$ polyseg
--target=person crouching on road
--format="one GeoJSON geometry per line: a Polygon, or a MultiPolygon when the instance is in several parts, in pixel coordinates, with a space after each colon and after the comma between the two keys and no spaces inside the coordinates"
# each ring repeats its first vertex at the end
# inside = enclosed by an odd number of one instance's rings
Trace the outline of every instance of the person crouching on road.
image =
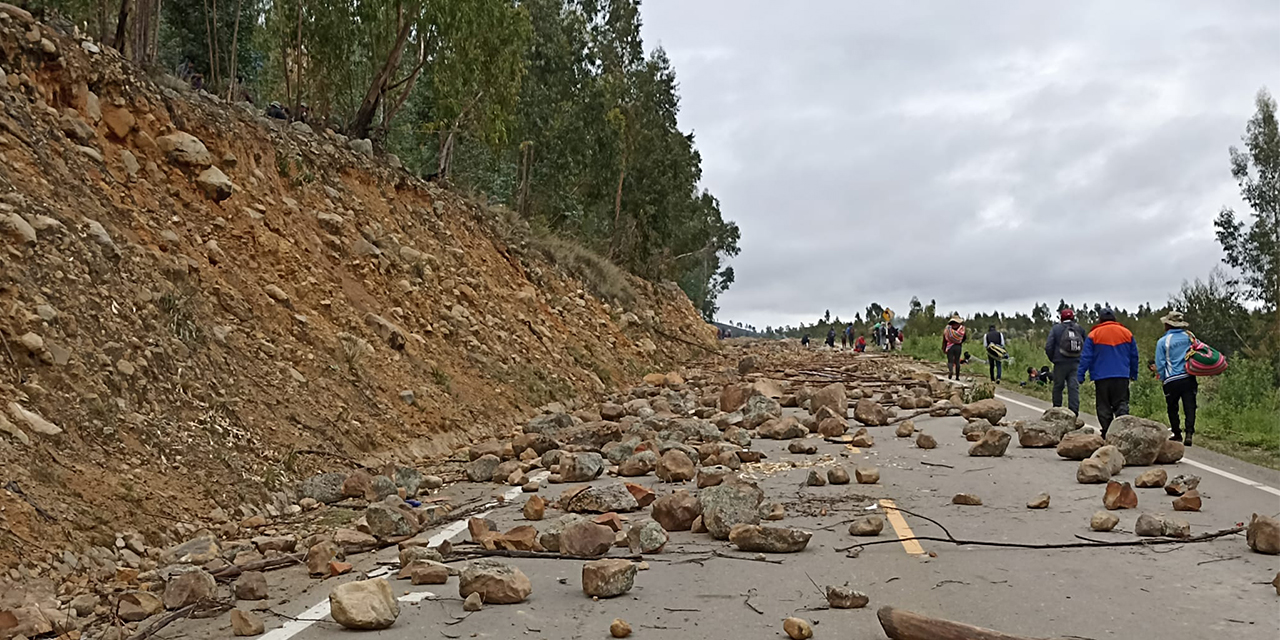
{"type": "Polygon", "coordinates": [[[953,314],[943,332],[943,350],[946,354],[948,366],[948,377],[959,380],[962,354],[962,345],[966,339],[966,331],[962,320],[958,314],[953,314]]]}
{"type": "Polygon", "coordinates": [[[1082,383],[1088,373],[1095,383],[1096,406],[1097,414],[1104,439],[1114,418],[1129,414],[1130,381],[1138,379],[1139,365],[1138,347],[1131,331],[1117,322],[1114,312],[1109,308],[1103,308],[1099,314],[1100,323],[1094,326],[1085,341],[1079,364],[1077,383],[1082,383]]]}
{"type": "Polygon", "coordinates": [[[1197,404],[1198,379],[1186,372],[1186,355],[1192,344],[1191,334],[1186,330],[1189,325],[1184,319],[1181,312],[1172,311],[1161,319],[1166,333],[1157,341],[1155,364],[1157,374],[1162,383],[1169,419],[1173,434],[1171,439],[1181,441],[1187,446],[1192,446],[1197,404]],[[1183,438],[1178,409],[1179,401],[1185,414],[1185,439],[1183,438]]]}

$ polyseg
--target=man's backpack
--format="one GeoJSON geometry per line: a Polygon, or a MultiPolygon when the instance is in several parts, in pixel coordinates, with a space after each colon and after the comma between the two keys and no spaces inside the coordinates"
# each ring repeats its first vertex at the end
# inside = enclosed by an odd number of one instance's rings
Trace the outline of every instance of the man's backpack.
{"type": "Polygon", "coordinates": [[[1083,350],[1084,342],[1084,338],[1080,326],[1074,323],[1069,323],[1064,326],[1064,329],[1058,340],[1058,354],[1064,358],[1073,359],[1080,358],[1083,350]]]}
{"type": "Polygon", "coordinates": [[[1187,373],[1193,376],[1212,376],[1220,374],[1226,370],[1228,364],[1225,356],[1208,345],[1200,341],[1188,332],[1191,339],[1191,345],[1186,353],[1185,366],[1187,373]]]}

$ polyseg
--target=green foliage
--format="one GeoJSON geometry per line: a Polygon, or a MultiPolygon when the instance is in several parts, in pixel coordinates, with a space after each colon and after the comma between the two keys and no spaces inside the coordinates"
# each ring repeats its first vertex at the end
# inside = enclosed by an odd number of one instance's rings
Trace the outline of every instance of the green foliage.
{"type": "Polygon", "coordinates": [[[1280,314],[1280,189],[1280,128],[1277,124],[1275,99],[1263,88],[1256,96],[1257,111],[1247,124],[1243,151],[1231,146],[1231,172],[1239,184],[1242,198],[1252,209],[1253,222],[1247,225],[1230,209],[1223,209],[1216,222],[1218,238],[1226,254],[1224,262],[1241,271],[1243,282],[1252,296],[1266,305],[1268,309],[1280,314]]]}
{"type": "Polygon", "coordinates": [[[1215,348],[1229,356],[1249,346],[1244,336],[1252,335],[1252,320],[1248,311],[1241,302],[1235,287],[1220,271],[1214,270],[1206,283],[1197,278],[1193,283],[1184,282],[1179,293],[1171,299],[1170,306],[1182,312],[1185,319],[1193,326],[1196,337],[1210,344],[1215,348]]]}

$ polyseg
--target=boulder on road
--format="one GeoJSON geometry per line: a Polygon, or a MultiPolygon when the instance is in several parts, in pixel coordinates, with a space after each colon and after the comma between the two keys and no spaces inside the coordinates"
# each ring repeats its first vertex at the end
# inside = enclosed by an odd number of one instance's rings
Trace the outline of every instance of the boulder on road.
{"type": "Polygon", "coordinates": [[[760,520],[759,507],[764,498],[764,492],[753,483],[738,479],[734,479],[716,486],[701,490],[698,497],[701,505],[704,524],[714,539],[727,540],[732,526],[738,524],[758,524],[760,520]]]}
{"type": "Polygon", "coordinates": [[[577,453],[564,453],[559,456],[559,471],[563,482],[587,482],[600,476],[604,468],[604,459],[599,453],[591,452],[581,452],[577,453]]]}
{"type": "Polygon", "coordinates": [[[331,614],[334,621],[349,629],[364,630],[374,630],[385,629],[393,625],[400,612],[398,603],[392,593],[390,585],[385,579],[375,578],[368,580],[351,582],[339,585],[332,590],[329,596],[331,614]]]}
{"type": "Polygon", "coordinates": [[[1109,481],[1104,494],[1104,505],[1108,510],[1127,509],[1132,509],[1137,507],[1138,501],[1137,496],[1132,487],[1128,482],[1121,483],[1114,481],[1109,481]]]}
{"type": "Polygon", "coordinates": [[[739,524],[732,527],[729,534],[729,540],[742,551],[772,553],[792,553],[802,551],[810,540],[812,533],[795,528],[787,527],[776,527],[747,524],[739,524]]]}
{"type": "Polygon", "coordinates": [[[857,536],[878,536],[882,531],[884,527],[884,519],[878,515],[869,515],[856,518],[850,525],[849,530],[850,535],[857,536]]]}
{"type": "Polygon", "coordinates": [[[687,491],[681,490],[654,500],[652,507],[652,516],[666,531],[683,531],[690,530],[694,519],[701,515],[702,508],[698,498],[687,491]]]}
{"type": "Polygon", "coordinates": [[[600,486],[590,486],[572,495],[562,507],[566,512],[585,513],[630,512],[640,508],[636,499],[623,483],[614,483],[600,486]]]}
{"type": "Polygon", "coordinates": [[[1164,469],[1157,468],[1146,470],[1135,479],[1134,486],[1138,488],[1163,488],[1167,481],[1167,473],[1164,469]]]}
{"type": "Polygon", "coordinates": [[[1098,460],[1106,465],[1113,476],[1119,474],[1126,465],[1126,459],[1119,449],[1112,445],[1105,445],[1093,453],[1090,457],[1098,460]]]}
{"type": "Polygon", "coordinates": [[[1076,476],[1079,483],[1084,484],[1097,484],[1106,482],[1110,480],[1112,475],[1107,465],[1104,461],[1094,458],[1088,458],[1080,461],[1076,476]]]}
{"type": "Polygon", "coordinates": [[[882,426],[888,424],[891,418],[887,409],[873,400],[864,398],[858,401],[854,410],[854,419],[862,424],[870,426],[882,426]]]}
{"type": "Polygon", "coordinates": [[[811,400],[809,409],[811,414],[817,414],[821,408],[828,407],[836,416],[845,416],[847,412],[847,402],[844,383],[833,383],[824,387],[814,394],[811,400]]]}
{"type": "Polygon", "coordinates": [[[1089,457],[1106,443],[1100,436],[1083,433],[1071,433],[1064,436],[1058,444],[1056,451],[1058,455],[1064,458],[1074,460],[1083,460],[1089,457]]]}
{"type": "Polygon", "coordinates": [[[662,482],[682,482],[694,479],[696,472],[696,468],[690,457],[680,450],[672,448],[666,451],[659,459],[655,469],[655,474],[662,482]]]}
{"type": "Polygon", "coordinates": [[[615,597],[626,593],[632,589],[637,571],[637,566],[629,560],[619,559],[602,559],[584,563],[582,571],[582,589],[585,594],[592,597],[607,598],[615,597]]]}
{"type": "Polygon", "coordinates": [[[459,596],[465,598],[476,592],[485,604],[514,604],[524,601],[532,591],[532,585],[527,576],[518,568],[495,560],[483,559],[474,561],[461,572],[459,583],[459,596]]]}
{"type": "Polygon", "coordinates": [[[1007,408],[1004,402],[994,398],[989,398],[964,405],[961,409],[961,415],[965,420],[980,419],[986,420],[992,425],[997,425],[1004,418],[1007,413],[1007,408]]]}
{"type": "Polygon", "coordinates": [[[771,420],[759,426],[757,433],[758,437],[779,440],[801,438],[808,434],[809,430],[802,425],[799,420],[792,416],[771,420]]]}
{"type": "Polygon", "coordinates": [[[1009,433],[1000,429],[992,428],[982,435],[982,436],[969,450],[969,456],[995,457],[1003,456],[1012,438],[1009,433]]]}
{"type": "Polygon", "coordinates": [[[1091,530],[1105,532],[1111,531],[1119,522],[1119,517],[1107,511],[1097,511],[1092,517],[1090,523],[1091,530]]]}
{"type": "Polygon", "coordinates": [[[643,520],[632,525],[627,531],[626,537],[628,546],[633,553],[650,554],[661,553],[669,539],[667,532],[659,523],[653,520],[643,520]]]}
{"type": "Polygon", "coordinates": [[[1280,521],[1264,515],[1253,514],[1246,532],[1246,538],[1247,544],[1251,550],[1262,554],[1275,555],[1280,554],[1280,521]]]}
{"type": "Polygon", "coordinates": [[[1026,448],[1044,448],[1058,446],[1062,437],[1049,430],[1044,428],[1038,423],[1034,423],[1031,425],[1017,427],[1020,446],[1026,448]]]}
{"type": "Polygon", "coordinates": [[[1185,446],[1182,442],[1175,440],[1165,440],[1161,447],[1156,459],[1155,464],[1171,464],[1183,459],[1185,452],[1185,446]]]}
{"type": "Polygon", "coordinates": [[[572,556],[589,557],[597,557],[606,554],[615,542],[615,532],[609,527],[584,519],[563,527],[557,538],[559,552],[572,556]]]}
{"type": "Polygon", "coordinates": [[[205,600],[211,600],[215,598],[218,585],[212,575],[200,568],[191,568],[170,579],[165,585],[163,597],[163,603],[166,609],[175,610],[205,600]]]}
{"type": "Polygon", "coordinates": [[[1154,464],[1169,436],[1168,429],[1159,423],[1132,415],[1118,417],[1110,426],[1106,439],[1108,443],[1116,446],[1124,456],[1125,466],[1144,466],[1154,464]]]}

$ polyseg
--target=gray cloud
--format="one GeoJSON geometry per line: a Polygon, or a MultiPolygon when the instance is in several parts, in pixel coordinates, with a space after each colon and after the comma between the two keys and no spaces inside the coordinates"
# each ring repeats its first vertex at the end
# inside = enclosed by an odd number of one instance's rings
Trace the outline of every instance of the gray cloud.
{"type": "Polygon", "coordinates": [[[681,79],[682,127],[693,130],[704,159],[704,181],[742,230],[742,254],[733,261],[738,281],[722,298],[721,317],[765,326],[810,321],[827,309],[848,318],[874,300],[901,309],[914,294],[947,310],[1028,310],[1034,300],[1107,301],[1129,307],[1148,301],[1160,304],[1186,279],[1205,276],[1220,260],[1211,222],[1221,206],[1242,207],[1227,165],[1227,146],[1238,143],[1259,87],[1280,91],[1280,4],[1270,0],[1223,3],[1180,1],[1041,3],[989,2],[866,3],[831,0],[791,3],[737,0],[645,0],[645,43],[667,49],[681,79]]]}

